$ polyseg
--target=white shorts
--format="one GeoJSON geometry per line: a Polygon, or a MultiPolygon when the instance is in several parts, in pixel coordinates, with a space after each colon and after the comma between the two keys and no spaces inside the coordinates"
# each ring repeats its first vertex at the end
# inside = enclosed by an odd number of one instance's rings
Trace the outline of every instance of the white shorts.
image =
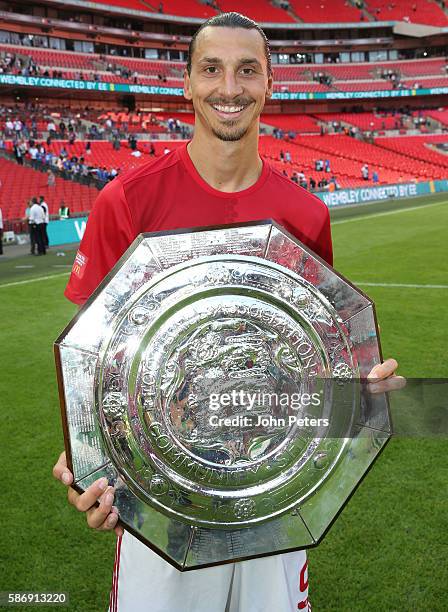
{"type": "Polygon", "coordinates": [[[293,612],[311,610],[308,601],[308,577],[306,551],[301,551],[242,562],[186,572],[180,572],[126,531],[123,536],[118,538],[109,612],[293,612]]]}

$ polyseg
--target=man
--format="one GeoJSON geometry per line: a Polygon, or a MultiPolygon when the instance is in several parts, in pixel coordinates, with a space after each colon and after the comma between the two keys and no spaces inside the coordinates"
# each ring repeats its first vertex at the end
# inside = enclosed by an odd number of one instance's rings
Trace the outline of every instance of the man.
{"type": "Polygon", "coordinates": [[[28,151],[31,161],[31,165],[33,169],[37,169],[37,164],[36,162],[38,154],[38,149],[34,143],[30,147],[28,151]]]}
{"type": "Polygon", "coordinates": [[[42,208],[45,214],[45,219],[43,229],[43,235],[45,247],[48,248],[49,244],[47,229],[49,221],[49,209],[48,205],[45,200],[44,196],[40,195],[40,205],[42,208]]]}
{"type": "Polygon", "coordinates": [[[30,211],[33,204],[33,200],[29,200],[28,204],[25,210],[25,218],[27,222],[29,236],[30,238],[30,254],[34,256],[36,248],[35,235],[30,219],[30,211]]]}
{"type": "MultiPolygon", "coordinates": [[[[273,218],[309,246],[328,262],[333,262],[328,209],[323,203],[300,188],[260,158],[258,151],[259,117],[267,97],[272,93],[272,77],[268,42],[262,30],[252,21],[236,13],[227,13],[213,18],[201,26],[191,41],[187,69],[184,76],[184,96],[193,102],[195,113],[195,129],[192,141],[155,161],[119,176],[102,190],[91,213],[80,249],[77,267],[73,270],[65,295],[79,305],[84,302],[139,233],[273,218]]],[[[117,525],[118,515],[113,505],[114,490],[102,478],[80,495],[69,488],[69,500],[78,510],[86,512],[88,525],[100,530],[115,529],[119,537],[110,606],[110,611],[193,612],[249,612],[309,610],[306,552],[302,551],[185,573],[177,571],[117,525]]],[[[72,479],[63,452],[53,470],[56,477],[69,486],[72,479]]],[[[380,367],[374,374],[378,377],[388,376],[397,365],[393,362],[380,367]]]]}
{"type": "Polygon", "coordinates": [[[35,244],[37,245],[37,255],[46,255],[44,228],[45,222],[45,212],[41,205],[38,202],[36,197],[32,197],[32,203],[29,214],[29,221],[35,244]]]}

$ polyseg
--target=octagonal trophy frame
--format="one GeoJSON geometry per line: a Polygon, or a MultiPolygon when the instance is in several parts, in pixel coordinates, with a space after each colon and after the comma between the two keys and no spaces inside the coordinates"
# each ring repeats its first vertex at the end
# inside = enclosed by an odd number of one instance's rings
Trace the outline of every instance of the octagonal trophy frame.
{"type": "Polygon", "coordinates": [[[73,488],[80,493],[103,475],[115,489],[121,525],[181,572],[194,569],[314,547],[322,540],[390,438],[391,430],[387,395],[369,395],[363,382],[373,366],[382,361],[374,302],[273,220],[140,234],[56,340],[55,353],[67,463],[74,475],[73,488]],[[211,407],[211,394],[223,399],[232,389],[235,405],[211,407]],[[275,401],[256,398],[256,385],[275,396],[275,401]],[[318,407],[303,403],[306,397],[320,398],[318,407]],[[290,398],[285,406],[278,403],[280,393],[290,398]],[[298,407],[293,407],[293,394],[299,397],[298,407]]]}

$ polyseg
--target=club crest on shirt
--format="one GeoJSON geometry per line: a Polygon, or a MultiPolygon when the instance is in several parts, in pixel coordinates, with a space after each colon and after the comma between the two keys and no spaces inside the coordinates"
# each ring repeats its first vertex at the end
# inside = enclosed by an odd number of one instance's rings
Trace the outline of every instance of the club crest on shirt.
{"type": "Polygon", "coordinates": [[[80,279],[82,279],[84,275],[86,265],[88,261],[88,257],[78,250],[73,264],[72,273],[80,279]]]}

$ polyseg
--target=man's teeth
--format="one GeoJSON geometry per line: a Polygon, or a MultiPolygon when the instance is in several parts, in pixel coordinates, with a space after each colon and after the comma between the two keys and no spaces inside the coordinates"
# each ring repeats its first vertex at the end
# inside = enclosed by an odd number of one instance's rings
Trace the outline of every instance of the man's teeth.
{"type": "Polygon", "coordinates": [[[231,106],[217,105],[213,105],[214,108],[220,112],[230,113],[234,113],[239,112],[243,110],[244,106],[231,106]]]}

